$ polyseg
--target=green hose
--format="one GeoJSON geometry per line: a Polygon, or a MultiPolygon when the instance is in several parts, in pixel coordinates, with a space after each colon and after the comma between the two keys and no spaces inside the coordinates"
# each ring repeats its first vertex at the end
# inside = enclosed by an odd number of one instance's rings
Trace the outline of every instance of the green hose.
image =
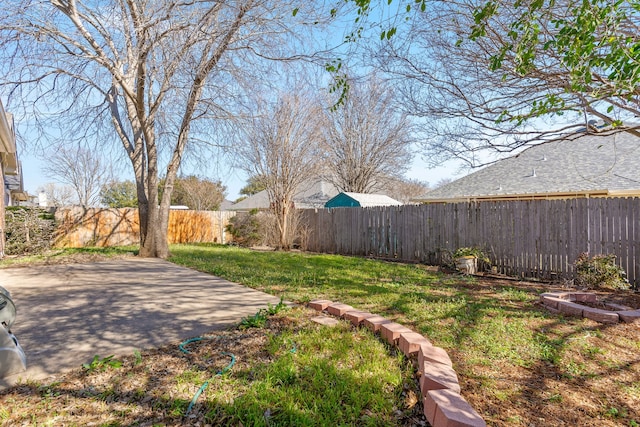
{"type": "MultiPolygon", "coordinates": [[[[207,387],[209,383],[214,377],[223,375],[230,370],[234,365],[236,361],[235,357],[232,353],[222,352],[221,354],[226,356],[230,356],[231,360],[230,362],[226,367],[219,371],[211,378],[204,383],[195,394],[190,403],[186,411],[185,415],[189,414],[196,402],[202,393],[207,387]]],[[[201,341],[208,338],[202,337],[195,337],[197,338],[192,338],[180,343],[179,348],[183,353],[187,354],[191,353],[186,348],[187,345],[196,342],[201,341]]]]}

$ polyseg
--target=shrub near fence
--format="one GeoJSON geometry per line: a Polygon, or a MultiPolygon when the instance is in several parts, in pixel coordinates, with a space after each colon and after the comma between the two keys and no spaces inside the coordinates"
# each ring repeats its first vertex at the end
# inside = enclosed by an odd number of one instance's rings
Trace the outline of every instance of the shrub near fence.
{"type": "Polygon", "coordinates": [[[364,256],[436,264],[442,263],[445,255],[461,247],[475,246],[484,249],[499,272],[513,276],[550,279],[572,276],[575,262],[580,253],[615,255],[618,263],[627,273],[630,282],[637,288],[640,283],[640,198],[585,198],[560,200],[494,201],[443,204],[409,205],[394,207],[321,209],[303,211],[303,218],[310,232],[307,246],[310,251],[364,256]]]}
{"type": "Polygon", "coordinates": [[[49,249],[54,231],[55,227],[55,219],[53,214],[48,210],[35,207],[11,206],[6,207],[5,218],[5,244],[4,251],[6,255],[19,255],[37,253],[49,249]]]}
{"type": "MultiPolygon", "coordinates": [[[[57,225],[55,247],[114,246],[139,244],[140,234],[138,215],[137,209],[130,208],[114,209],[84,209],[76,207],[58,209],[55,214],[57,225]]],[[[228,241],[230,236],[225,233],[225,228],[230,218],[234,216],[236,212],[176,210],[170,211],[168,237],[169,243],[196,243],[200,242],[223,243],[228,241]]]]}

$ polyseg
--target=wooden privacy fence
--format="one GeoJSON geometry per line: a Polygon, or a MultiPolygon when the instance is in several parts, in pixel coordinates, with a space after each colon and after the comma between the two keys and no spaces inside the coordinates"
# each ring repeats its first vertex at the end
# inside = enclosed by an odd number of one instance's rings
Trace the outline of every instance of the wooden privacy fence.
{"type": "MultiPolygon", "coordinates": [[[[84,209],[76,207],[58,209],[55,214],[57,227],[55,247],[109,246],[130,245],[139,244],[140,234],[138,210],[133,208],[113,209],[84,209]]],[[[169,218],[168,243],[226,242],[231,238],[225,231],[225,227],[236,212],[214,211],[171,210],[169,218]]]]}
{"type": "Polygon", "coordinates": [[[640,283],[640,198],[585,198],[565,200],[492,201],[443,204],[411,205],[393,207],[320,209],[303,211],[302,215],[309,232],[307,247],[309,251],[368,256],[441,265],[445,257],[460,247],[475,246],[484,249],[499,272],[513,276],[551,279],[572,276],[574,262],[580,253],[616,255],[617,261],[626,272],[631,283],[637,288],[640,283]]]}

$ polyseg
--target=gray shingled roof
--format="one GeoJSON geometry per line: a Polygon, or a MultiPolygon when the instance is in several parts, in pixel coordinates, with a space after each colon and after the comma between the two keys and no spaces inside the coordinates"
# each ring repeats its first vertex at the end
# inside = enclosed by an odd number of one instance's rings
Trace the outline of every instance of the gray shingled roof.
{"type": "Polygon", "coordinates": [[[489,166],[427,193],[421,200],[505,197],[520,195],[550,195],[562,193],[570,193],[581,194],[608,191],[610,194],[640,192],[640,138],[626,132],[611,133],[604,132],[597,134],[571,135],[526,149],[517,155],[499,161],[489,166]]]}
{"type": "Polygon", "coordinates": [[[344,194],[359,202],[361,207],[388,206],[393,206],[402,205],[402,203],[386,195],[378,194],[355,193],[349,192],[344,192],[344,194]]]}
{"type": "MultiPolygon", "coordinates": [[[[339,192],[337,188],[332,184],[323,180],[313,180],[301,186],[301,190],[294,196],[295,207],[301,209],[322,208],[327,201],[339,192]]],[[[230,210],[248,211],[254,209],[268,209],[270,205],[267,192],[263,190],[231,206],[230,210]]]]}

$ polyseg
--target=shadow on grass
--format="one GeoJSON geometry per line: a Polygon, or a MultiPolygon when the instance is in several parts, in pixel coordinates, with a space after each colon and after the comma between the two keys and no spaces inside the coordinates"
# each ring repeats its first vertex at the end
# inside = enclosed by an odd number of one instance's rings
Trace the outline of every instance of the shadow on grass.
{"type": "Polygon", "coordinates": [[[494,369],[492,374],[477,374],[469,371],[470,383],[479,392],[483,394],[482,407],[477,408],[495,425],[525,425],[529,422],[543,422],[547,425],[572,426],[577,425],[636,426],[640,421],[639,407],[633,403],[640,397],[640,357],[637,345],[632,343],[625,345],[618,340],[620,325],[597,324],[584,319],[566,318],[561,315],[543,313],[547,322],[535,330],[539,353],[533,361],[519,371],[494,369]],[[518,416],[511,419],[504,417],[505,400],[509,402],[518,402],[518,416]],[[635,387],[635,398],[628,392],[635,387]],[[608,344],[612,348],[603,348],[608,344]]]}

